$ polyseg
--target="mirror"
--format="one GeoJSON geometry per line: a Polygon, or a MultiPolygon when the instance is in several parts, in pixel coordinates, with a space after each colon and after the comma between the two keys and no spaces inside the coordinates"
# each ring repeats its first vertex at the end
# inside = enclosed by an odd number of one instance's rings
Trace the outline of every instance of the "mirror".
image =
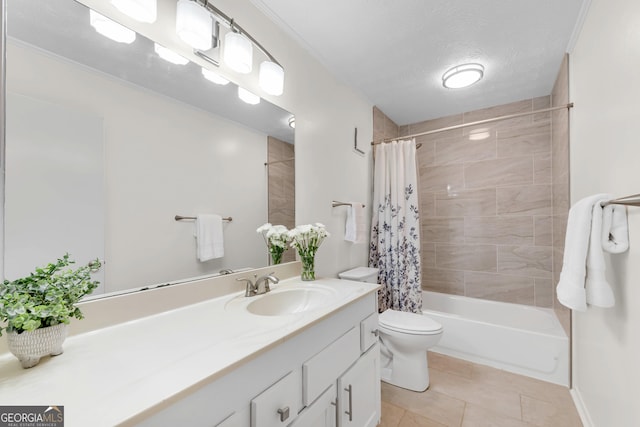
{"type": "Polygon", "coordinates": [[[68,251],[79,265],[96,258],[104,259],[100,291],[109,293],[182,281],[187,278],[211,275],[224,271],[267,266],[269,253],[255,228],[269,221],[294,226],[293,198],[293,130],[288,123],[293,114],[263,100],[257,105],[248,105],[237,97],[237,85],[217,85],[203,78],[200,65],[192,62],[182,65],[171,64],[154,53],[154,42],[138,34],[131,44],[119,43],[102,36],[89,25],[89,8],[72,0],[42,1],[24,0],[7,4],[6,146],[5,221],[5,277],[10,280],[27,274],[37,265],[44,265],[68,251]],[[193,217],[201,213],[214,213],[232,219],[223,223],[224,257],[200,263],[197,259],[194,220],[175,221],[175,215],[193,217]]]}

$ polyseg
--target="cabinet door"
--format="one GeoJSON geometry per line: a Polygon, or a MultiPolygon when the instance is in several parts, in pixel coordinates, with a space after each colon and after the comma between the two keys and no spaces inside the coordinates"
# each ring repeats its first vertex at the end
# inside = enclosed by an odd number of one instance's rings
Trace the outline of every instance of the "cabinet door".
{"type": "Polygon", "coordinates": [[[301,412],[297,419],[287,427],[335,427],[336,423],[336,385],[334,384],[328,389],[311,405],[301,412]]]}
{"type": "Polygon", "coordinates": [[[381,402],[380,387],[380,367],[379,344],[375,343],[343,376],[338,379],[338,427],[376,427],[380,419],[380,408],[381,402]]]}

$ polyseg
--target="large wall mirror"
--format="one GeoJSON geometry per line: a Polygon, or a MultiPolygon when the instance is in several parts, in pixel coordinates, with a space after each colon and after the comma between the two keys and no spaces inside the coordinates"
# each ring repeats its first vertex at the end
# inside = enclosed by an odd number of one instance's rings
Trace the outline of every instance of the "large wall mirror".
{"type": "Polygon", "coordinates": [[[96,258],[105,259],[99,292],[108,293],[175,282],[228,270],[263,267],[269,263],[266,248],[255,228],[268,221],[294,226],[293,129],[288,125],[293,114],[265,101],[253,106],[239,100],[235,84],[219,85],[204,78],[201,65],[191,62],[181,65],[168,62],[155,53],[154,42],[138,34],[132,43],[118,43],[97,33],[90,25],[90,10],[74,0],[24,0],[7,2],[6,97],[5,278],[12,280],[69,252],[78,264],[96,258]],[[193,220],[175,221],[175,215],[191,217],[201,213],[215,213],[233,219],[224,223],[224,257],[201,263],[197,259],[193,220]]]}

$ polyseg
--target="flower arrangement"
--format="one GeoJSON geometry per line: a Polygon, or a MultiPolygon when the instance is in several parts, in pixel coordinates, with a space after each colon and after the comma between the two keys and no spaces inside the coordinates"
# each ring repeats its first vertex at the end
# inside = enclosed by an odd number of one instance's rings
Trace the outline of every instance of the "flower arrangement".
{"type": "Polygon", "coordinates": [[[284,225],[273,225],[269,223],[265,223],[256,230],[258,233],[262,234],[270,254],[273,264],[280,264],[284,251],[288,249],[289,237],[288,233],[289,231],[284,225]]]}
{"type": "Polygon", "coordinates": [[[289,231],[288,235],[291,241],[291,247],[295,247],[302,261],[302,272],[301,276],[302,280],[315,280],[315,254],[326,237],[330,236],[323,224],[319,223],[311,224],[297,226],[295,229],[289,231]]]}

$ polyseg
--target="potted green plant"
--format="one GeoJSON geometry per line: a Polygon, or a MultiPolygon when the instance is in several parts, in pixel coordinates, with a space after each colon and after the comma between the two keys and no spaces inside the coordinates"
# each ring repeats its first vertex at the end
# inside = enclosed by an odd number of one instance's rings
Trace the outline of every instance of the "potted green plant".
{"type": "Polygon", "coordinates": [[[5,280],[0,287],[0,323],[0,336],[5,328],[7,332],[9,349],[19,360],[24,368],[29,368],[38,364],[41,357],[47,355],[57,355],[63,352],[62,347],[71,317],[82,319],[83,315],[76,303],[84,296],[91,293],[100,283],[91,279],[91,273],[97,271],[101,266],[101,262],[97,259],[89,264],[75,269],[65,268],[74,263],[68,253],[62,257],[44,267],[38,267],[28,276],[11,281],[5,280]]]}

